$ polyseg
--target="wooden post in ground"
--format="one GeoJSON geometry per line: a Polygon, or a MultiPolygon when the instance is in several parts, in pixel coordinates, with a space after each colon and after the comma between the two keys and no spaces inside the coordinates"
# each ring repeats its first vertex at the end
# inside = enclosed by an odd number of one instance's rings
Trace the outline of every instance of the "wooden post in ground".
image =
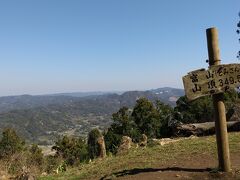
{"type": "MultiPolygon", "coordinates": [[[[213,97],[213,101],[215,113],[215,120],[216,136],[218,153],[219,167],[220,170],[226,172],[230,172],[231,170],[230,160],[229,147],[227,130],[226,119],[225,106],[223,100],[223,93],[219,93],[221,94],[214,94],[213,97]]],[[[209,64],[210,66],[214,65],[218,65],[221,63],[220,60],[220,56],[218,44],[218,36],[217,29],[215,28],[210,28],[206,30],[209,60],[209,64]]]]}

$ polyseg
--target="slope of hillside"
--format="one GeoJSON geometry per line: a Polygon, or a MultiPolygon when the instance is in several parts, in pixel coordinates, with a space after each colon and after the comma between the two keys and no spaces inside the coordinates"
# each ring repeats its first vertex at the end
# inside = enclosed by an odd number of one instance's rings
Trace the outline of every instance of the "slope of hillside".
{"type": "Polygon", "coordinates": [[[138,91],[116,92],[105,92],[107,93],[101,92],[79,93],[63,93],[48,95],[40,95],[34,96],[28,95],[12,96],[8,96],[0,97],[0,112],[7,112],[12,110],[21,109],[28,109],[42,106],[46,106],[52,104],[59,105],[76,101],[86,100],[101,99],[106,102],[109,100],[117,100],[123,105],[131,106],[135,102],[138,97],[146,97],[153,100],[158,99],[163,101],[163,102],[174,106],[174,102],[169,99],[174,98],[178,98],[184,95],[184,91],[182,89],[168,88],[160,88],[156,89],[147,91],[138,91]],[[131,102],[130,103],[125,102],[131,102]]]}
{"type": "Polygon", "coordinates": [[[173,106],[175,102],[168,99],[176,99],[182,95],[183,95],[183,90],[170,88],[160,88],[160,89],[145,91],[132,91],[126,92],[120,95],[118,94],[108,94],[108,93],[99,95],[97,94],[90,96],[76,97],[76,94],[67,96],[66,95],[57,95],[35,96],[26,95],[20,96],[0,97],[0,134],[3,128],[9,127],[13,128],[28,141],[43,144],[50,144],[60,135],[64,134],[80,136],[81,135],[86,135],[92,128],[97,127],[101,129],[108,127],[111,123],[111,114],[118,111],[121,106],[133,107],[138,99],[141,97],[145,97],[152,101],[160,100],[173,106]]]}
{"type": "Polygon", "coordinates": [[[239,157],[240,149],[239,141],[240,137],[240,133],[230,133],[229,138],[231,158],[232,168],[232,173],[221,173],[217,172],[218,163],[215,136],[196,138],[180,139],[180,141],[162,146],[158,145],[144,148],[131,148],[127,154],[116,156],[108,156],[105,160],[97,159],[92,162],[83,164],[81,166],[74,168],[68,168],[66,172],[51,176],[41,177],[40,180],[65,179],[73,180],[76,179],[98,179],[105,180],[109,179],[140,180],[151,180],[160,179],[164,180],[179,179],[230,179],[240,179],[240,155],[239,157]]]}
{"type": "Polygon", "coordinates": [[[0,113],[9,111],[14,110],[29,109],[37,107],[46,106],[52,104],[61,104],[71,102],[79,99],[69,96],[37,96],[25,95],[21,95],[19,96],[10,96],[0,97],[0,113]]]}

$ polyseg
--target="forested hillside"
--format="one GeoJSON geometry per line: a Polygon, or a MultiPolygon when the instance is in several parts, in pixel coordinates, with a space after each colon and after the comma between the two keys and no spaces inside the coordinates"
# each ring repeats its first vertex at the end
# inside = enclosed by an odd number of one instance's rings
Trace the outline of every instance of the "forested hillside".
{"type": "Polygon", "coordinates": [[[57,136],[62,134],[75,135],[86,135],[92,128],[97,127],[101,129],[108,127],[112,123],[111,116],[112,114],[120,109],[120,107],[126,106],[132,108],[135,104],[138,98],[145,97],[153,102],[160,100],[172,106],[176,105],[176,100],[184,93],[182,89],[166,88],[160,88],[155,90],[143,91],[131,91],[120,94],[110,94],[108,93],[99,95],[99,93],[95,94],[81,94],[72,93],[62,95],[58,94],[54,95],[36,96],[25,95],[21,96],[0,97],[0,131],[7,127],[12,127],[22,136],[28,141],[44,144],[51,144],[57,136]]]}

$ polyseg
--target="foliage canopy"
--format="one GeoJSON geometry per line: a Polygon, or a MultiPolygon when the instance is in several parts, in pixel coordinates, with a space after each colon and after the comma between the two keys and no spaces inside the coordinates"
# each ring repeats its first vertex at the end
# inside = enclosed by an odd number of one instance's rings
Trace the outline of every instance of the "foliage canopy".
{"type": "Polygon", "coordinates": [[[0,158],[7,157],[12,155],[17,152],[19,152],[23,150],[25,145],[25,141],[18,136],[15,131],[16,130],[10,129],[12,128],[8,128],[4,130],[2,134],[2,139],[0,141],[0,158]]]}
{"type": "Polygon", "coordinates": [[[64,159],[68,165],[73,165],[84,161],[88,159],[87,145],[85,139],[80,137],[80,138],[64,136],[63,138],[57,140],[57,141],[53,147],[54,150],[56,150],[56,154],[64,159]]]}

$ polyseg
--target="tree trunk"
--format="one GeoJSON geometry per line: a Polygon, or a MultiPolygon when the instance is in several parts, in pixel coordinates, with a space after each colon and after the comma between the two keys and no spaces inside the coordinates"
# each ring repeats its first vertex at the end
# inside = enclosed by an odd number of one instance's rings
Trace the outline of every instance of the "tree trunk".
{"type": "MultiPolygon", "coordinates": [[[[202,123],[186,124],[182,124],[178,125],[173,128],[173,132],[174,136],[182,136],[187,137],[192,135],[201,136],[211,135],[215,134],[215,122],[205,122],[207,123],[202,123]]],[[[240,121],[229,121],[228,123],[227,121],[227,126],[228,132],[240,131],[240,121]]]]}

